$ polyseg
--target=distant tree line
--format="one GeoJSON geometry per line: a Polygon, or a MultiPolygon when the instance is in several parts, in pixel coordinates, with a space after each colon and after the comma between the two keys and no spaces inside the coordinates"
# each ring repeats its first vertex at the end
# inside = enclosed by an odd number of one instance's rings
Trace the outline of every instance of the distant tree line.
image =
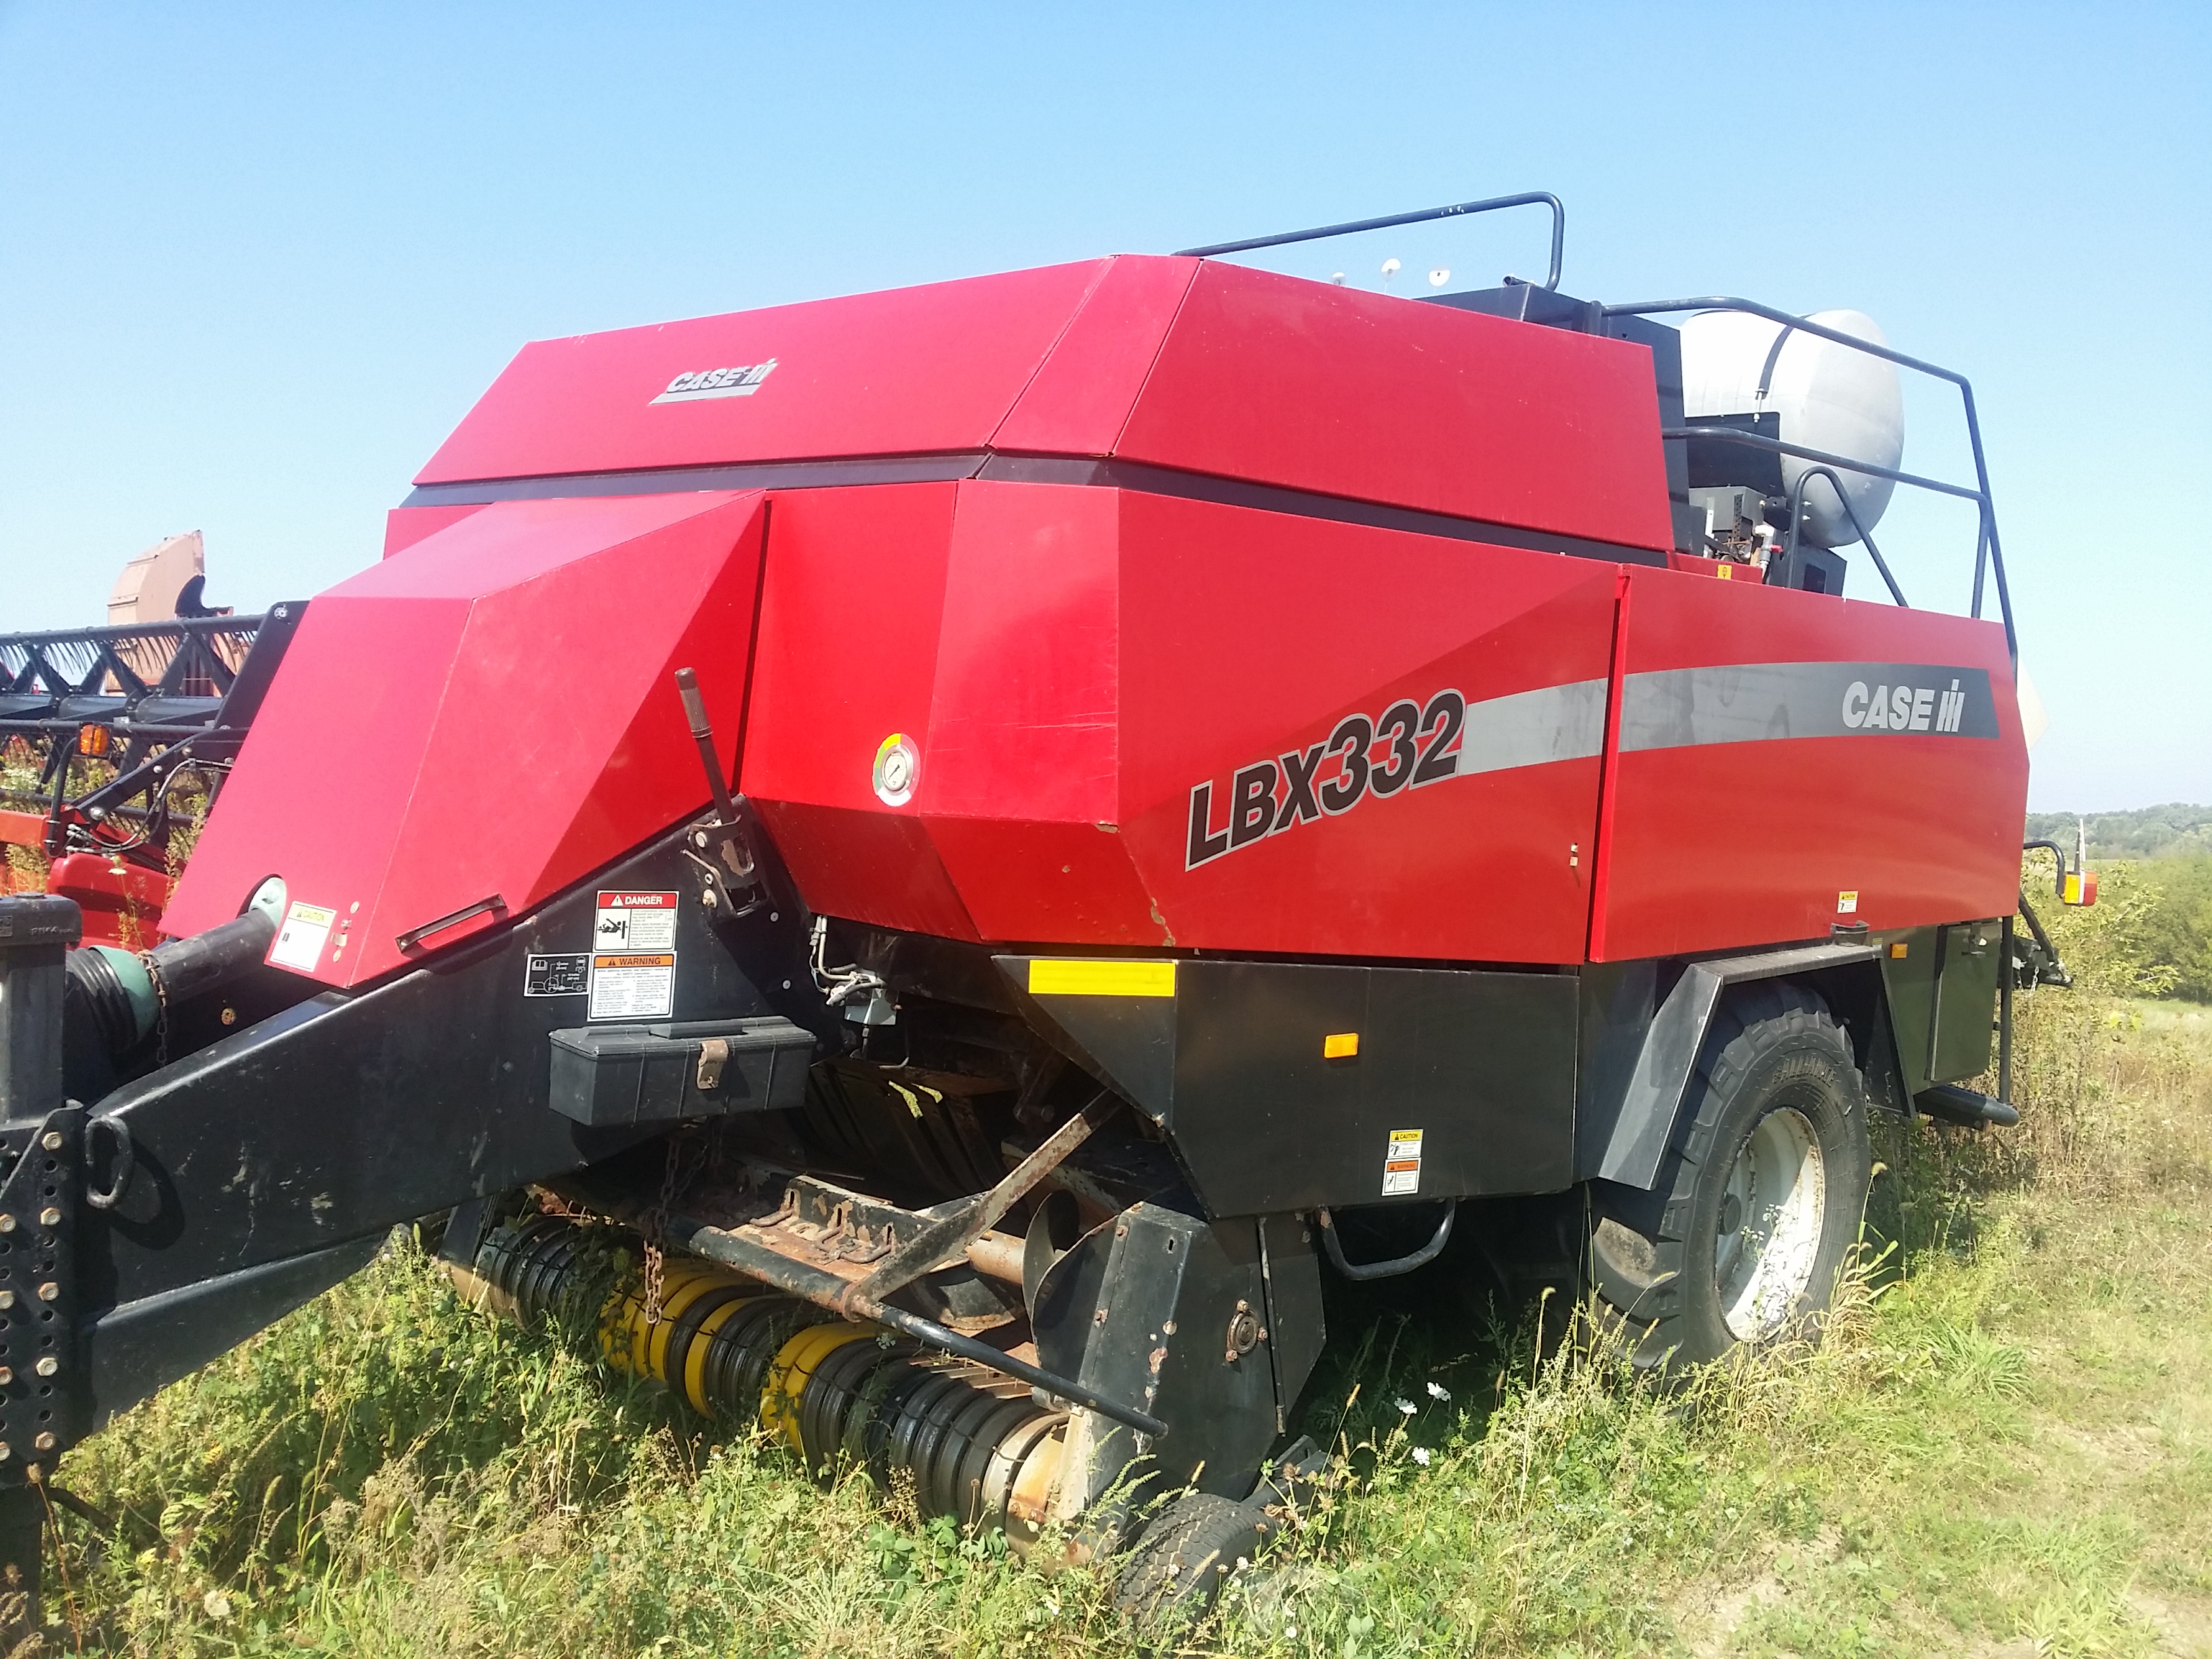
{"type": "Polygon", "coordinates": [[[2027,818],[2027,837],[2053,840],[2071,851],[2075,843],[2078,824],[2086,826],[2091,860],[2128,860],[2212,855],[2212,807],[2172,802],[2130,811],[2078,815],[2071,813],[2029,813],[2027,818]]]}

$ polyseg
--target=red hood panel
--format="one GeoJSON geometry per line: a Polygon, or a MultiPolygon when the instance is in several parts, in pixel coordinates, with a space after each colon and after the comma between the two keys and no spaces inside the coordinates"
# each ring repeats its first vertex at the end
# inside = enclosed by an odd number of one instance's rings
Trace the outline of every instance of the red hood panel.
{"type": "Polygon", "coordinates": [[[1673,542],[1653,368],[1646,347],[1206,261],[1128,256],[526,345],[416,479],[424,485],[693,467],[897,456],[1007,454],[1121,460],[1643,549],[1664,550],[1673,542]]]}
{"type": "MultiPolygon", "coordinates": [[[[336,913],[314,978],[336,987],[359,984],[425,953],[402,951],[399,936],[496,894],[509,915],[521,913],[702,805],[708,790],[672,678],[677,667],[696,667],[726,759],[733,766],[762,541],[762,495],[718,493],[494,504],[435,533],[312,601],[164,921],[170,932],[190,934],[234,916],[264,878],[282,875],[290,899],[336,913]]],[[[433,936],[429,950],[456,942],[488,922],[474,920],[433,936]]]]}

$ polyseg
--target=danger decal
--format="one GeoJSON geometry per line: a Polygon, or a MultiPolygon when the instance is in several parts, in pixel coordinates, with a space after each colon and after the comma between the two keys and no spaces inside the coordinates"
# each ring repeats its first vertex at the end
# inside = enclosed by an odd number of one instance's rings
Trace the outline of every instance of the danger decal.
{"type": "Polygon", "coordinates": [[[1227,780],[1220,810],[1215,806],[1216,781],[1201,781],[1190,791],[1187,871],[1279,833],[1352,811],[1366,799],[1388,798],[1458,775],[1468,701],[1458,690],[1445,688],[1422,702],[1399,700],[1374,719],[1359,713],[1344,717],[1324,742],[1239,769],[1227,780]]]}

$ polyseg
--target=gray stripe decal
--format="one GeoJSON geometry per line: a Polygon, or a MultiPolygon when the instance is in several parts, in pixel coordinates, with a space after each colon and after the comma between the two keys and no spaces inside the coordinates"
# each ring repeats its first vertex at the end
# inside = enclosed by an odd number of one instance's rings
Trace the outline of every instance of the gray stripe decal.
{"type": "Polygon", "coordinates": [[[1455,775],[1460,776],[1597,756],[1602,750],[1607,682],[1599,678],[1550,686],[1469,703],[1455,775]]]}
{"type": "Polygon", "coordinates": [[[1843,735],[1886,736],[1903,732],[1995,738],[1999,732],[1988,672],[1978,668],[1886,662],[1759,663],[1650,672],[1627,676],[1620,733],[1623,752],[1697,744],[1843,735]]]}

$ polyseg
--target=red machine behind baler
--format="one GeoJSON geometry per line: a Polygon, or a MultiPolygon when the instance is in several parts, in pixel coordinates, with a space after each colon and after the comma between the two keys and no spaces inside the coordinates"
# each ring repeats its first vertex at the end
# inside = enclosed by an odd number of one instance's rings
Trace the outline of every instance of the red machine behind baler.
{"type": "MultiPolygon", "coordinates": [[[[1698,534],[1686,459],[1698,444],[1924,482],[1683,411],[1675,336],[1647,314],[1736,301],[1603,308],[1522,284],[1422,304],[1188,257],[1124,257],[526,346],[392,511],[384,560],[304,607],[165,920],[173,945],[62,957],[65,908],[18,900],[0,939],[48,1037],[9,1025],[9,1125],[24,1149],[5,1185],[82,1182],[54,1250],[56,1382],[0,1392],[15,1472],[353,1270],[392,1224],[446,1211],[445,1255],[491,1301],[599,1321],[612,1352],[708,1410],[763,1419],[805,1454],[910,1471],[925,1505],[1027,1536],[1056,1516],[1103,1546],[1139,1524],[1117,1493],[1196,1483],[1235,1527],[1257,1526],[1322,1339],[1322,1274],[1589,1282],[1658,1365],[1773,1337],[1821,1307],[1864,1198],[1869,1106],[2004,1122],[2009,1106],[1956,1085],[1988,1068],[1992,1005],[2054,962],[2012,933],[2027,769],[2007,625],[1840,596],[1841,560],[1806,549],[1802,478],[1762,566],[1698,534]],[[662,1265],[648,1287],[610,1280],[598,1241],[626,1226],[662,1265]]],[[[2003,572],[1984,480],[1977,568],[2003,572]]]]}

